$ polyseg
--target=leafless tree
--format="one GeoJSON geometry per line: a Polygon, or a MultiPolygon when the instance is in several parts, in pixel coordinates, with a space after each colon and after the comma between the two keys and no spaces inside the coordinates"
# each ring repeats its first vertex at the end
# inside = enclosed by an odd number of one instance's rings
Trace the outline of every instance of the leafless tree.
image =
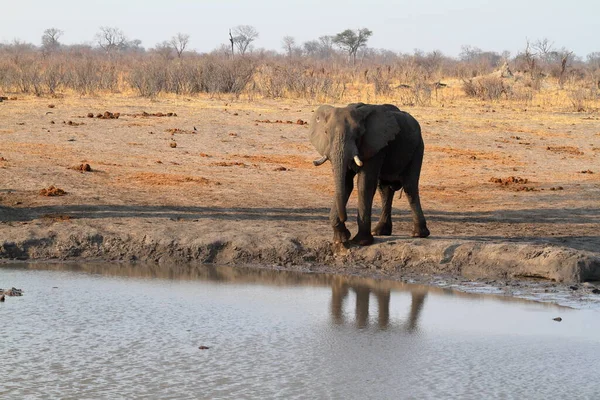
{"type": "Polygon", "coordinates": [[[600,52],[593,52],[588,54],[586,58],[589,65],[592,69],[596,70],[600,70],[600,52]]]}
{"type": "Polygon", "coordinates": [[[563,48],[556,52],[557,59],[560,63],[559,80],[559,84],[562,89],[566,78],[566,70],[570,65],[573,59],[574,55],[573,51],[571,51],[565,48],[563,48]]]}
{"type": "Polygon", "coordinates": [[[64,33],[63,31],[56,28],[50,28],[45,30],[42,36],[42,49],[45,55],[47,55],[57,50],[60,46],[59,39],[64,33]]]}
{"type": "Polygon", "coordinates": [[[259,34],[257,30],[253,26],[247,25],[240,25],[233,28],[233,32],[235,35],[233,38],[233,42],[237,48],[240,54],[245,54],[252,42],[258,38],[259,34]]]}
{"type": "Polygon", "coordinates": [[[296,42],[294,37],[290,36],[284,36],[282,40],[282,47],[289,57],[291,58],[294,52],[294,50],[296,46],[296,42]]]}
{"type": "Polygon", "coordinates": [[[553,42],[546,38],[542,38],[544,39],[539,39],[534,42],[531,46],[536,52],[537,56],[544,61],[548,61],[551,56],[553,49],[553,42]]]}
{"type": "Polygon", "coordinates": [[[186,34],[178,33],[170,40],[170,43],[173,48],[177,54],[178,58],[181,58],[182,54],[189,43],[190,35],[186,34]]]}
{"type": "Polygon", "coordinates": [[[122,30],[114,27],[100,27],[100,31],[96,35],[96,41],[100,48],[102,48],[106,53],[111,54],[117,51],[122,49],[126,46],[127,40],[125,35],[122,30]]]}
{"type": "Polygon", "coordinates": [[[170,60],[174,58],[172,44],[168,41],[163,41],[163,42],[156,44],[152,51],[159,55],[164,59],[166,60],[170,60]]]}
{"type": "Polygon", "coordinates": [[[529,39],[526,39],[526,46],[524,51],[522,54],[523,58],[524,58],[527,65],[528,69],[532,76],[532,78],[535,74],[536,64],[536,59],[537,53],[533,52],[532,50],[532,46],[530,43],[529,39]]]}
{"type": "Polygon", "coordinates": [[[334,54],[333,41],[333,37],[325,35],[318,38],[318,40],[314,40],[308,41],[303,44],[303,50],[307,56],[322,59],[326,59],[330,57],[334,54]]]}

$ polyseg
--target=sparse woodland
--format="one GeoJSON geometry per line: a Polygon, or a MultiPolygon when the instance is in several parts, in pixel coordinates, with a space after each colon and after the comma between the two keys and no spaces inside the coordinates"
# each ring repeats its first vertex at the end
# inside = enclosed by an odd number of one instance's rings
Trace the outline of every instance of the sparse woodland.
{"type": "Polygon", "coordinates": [[[312,103],[330,102],[339,103],[356,101],[373,102],[386,101],[405,106],[442,106],[462,98],[470,98],[493,102],[504,101],[561,108],[572,111],[593,112],[598,109],[600,97],[600,52],[589,54],[584,60],[566,49],[555,50],[549,40],[527,41],[522,51],[511,57],[509,53],[500,54],[466,46],[458,57],[448,57],[439,52],[403,54],[369,48],[365,45],[371,32],[365,29],[357,31],[360,43],[353,47],[351,30],[297,45],[293,37],[283,37],[281,52],[252,48],[252,41],[258,37],[258,32],[249,26],[241,26],[230,37],[230,44],[206,54],[186,50],[190,35],[180,34],[149,49],[143,49],[139,40],[129,41],[117,28],[101,28],[94,45],[63,45],[59,42],[61,31],[54,28],[45,31],[40,46],[16,41],[10,44],[0,44],[0,95],[31,94],[38,96],[53,96],[72,94],[83,96],[121,93],[150,97],[169,94],[186,95],[235,96],[249,99],[264,98],[300,98],[312,103]]]}

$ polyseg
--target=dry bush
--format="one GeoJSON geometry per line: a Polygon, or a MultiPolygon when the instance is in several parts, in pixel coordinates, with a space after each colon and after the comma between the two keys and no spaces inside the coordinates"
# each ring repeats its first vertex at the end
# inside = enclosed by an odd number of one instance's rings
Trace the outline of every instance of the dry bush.
{"type": "Polygon", "coordinates": [[[593,87],[591,88],[580,88],[582,87],[568,90],[568,96],[571,103],[574,111],[578,112],[582,112],[589,111],[593,108],[593,103],[600,99],[600,97],[597,89],[593,87]]]}
{"type": "Polygon", "coordinates": [[[128,81],[131,86],[138,91],[141,96],[153,98],[157,96],[161,91],[166,91],[168,76],[167,69],[165,63],[157,60],[152,60],[140,64],[133,69],[128,77],[128,81]]]}
{"type": "Polygon", "coordinates": [[[430,106],[432,103],[432,95],[434,90],[434,86],[427,82],[427,73],[417,66],[410,65],[400,70],[399,74],[401,83],[397,88],[397,96],[399,104],[405,106],[430,106]]]}
{"type": "Polygon", "coordinates": [[[254,78],[253,83],[248,90],[267,98],[281,98],[285,97],[294,98],[303,98],[309,101],[335,101],[339,100],[343,97],[347,83],[351,78],[342,74],[336,76],[331,70],[329,71],[324,68],[319,68],[289,63],[267,63],[258,68],[254,78]]]}
{"type": "Polygon", "coordinates": [[[251,80],[253,76],[255,68],[254,62],[251,58],[239,57],[232,59],[227,59],[211,56],[207,56],[203,61],[201,65],[201,87],[202,91],[213,94],[222,93],[230,93],[239,96],[251,80]]]}
{"type": "Polygon", "coordinates": [[[375,95],[388,96],[393,92],[391,87],[392,81],[392,71],[390,65],[386,68],[377,67],[373,73],[369,77],[371,82],[373,82],[374,89],[375,95]]]}
{"type": "Polygon", "coordinates": [[[493,76],[485,76],[475,79],[463,80],[463,90],[468,97],[479,98],[483,100],[496,101],[500,99],[503,93],[507,98],[512,89],[502,78],[493,76]]]}
{"type": "Polygon", "coordinates": [[[71,61],[68,77],[69,86],[81,95],[92,94],[98,90],[100,85],[100,72],[99,67],[94,59],[90,57],[85,57],[71,61]]]}

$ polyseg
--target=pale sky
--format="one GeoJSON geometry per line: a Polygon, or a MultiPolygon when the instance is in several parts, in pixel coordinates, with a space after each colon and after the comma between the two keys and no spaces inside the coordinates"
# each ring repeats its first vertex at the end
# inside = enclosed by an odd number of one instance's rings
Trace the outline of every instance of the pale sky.
{"type": "Polygon", "coordinates": [[[228,40],[228,28],[241,24],[254,26],[260,35],[254,44],[256,48],[281,50],[281,39],[287,35],[295,37],[298,44],[325,35],[333,35],[348,28],[369,28],[374,32],[368,44],[372,48],[384,48],[398,52],[412,53],[415,48],[425,51],[440,50],[446,55],[457,56],[462,45],[469,45],[492,51],[510,50],[513,55],[523,48],[527,37],[532,41],[547,37],[557,48],[566,47],[583,57],[592,52],[600,50],[600,0],[417,0],[368,0],[362,1],[342,0],[198,0],[194,1],[172,0],[0,0],[0,42],[10,42],[15,38],[39,45],[43,30],[53,27],[63,30],[62,43],[91,43],[100,26],[118,27],[131,39],[140,39],[144,48],[150,48],[180,32],[190,35],[190,48],[202,52],[211,51],[228,40]]]}

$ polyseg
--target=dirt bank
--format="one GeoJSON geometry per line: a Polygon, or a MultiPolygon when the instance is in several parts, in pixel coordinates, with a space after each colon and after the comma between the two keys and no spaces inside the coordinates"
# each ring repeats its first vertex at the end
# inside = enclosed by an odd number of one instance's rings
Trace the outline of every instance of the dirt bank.
{"type": "MultiPolygon", "coordinates": [[[[422,177],[422,200],[432,237],[427,239],[409,239],[410,225],[406,199],[395,200],[394,236],[377,239],[375,245],[366,248],[332,249],[327,218],[332,189],[329,167],[314,168],[310,161],[317,156],[306,139],[307,126],[297,120],[309,121],[313,104],[265,102],[255,103],[183,98],[152,101],[117,96],[103,99],[51,99],[55,106],[48,115],[47,100],[31,98],[2,102],[0,111],[0,259],[100,260],[280,265],[307,270],[322,264],[341,271],[377,270],[396,277],[406,274],[445,274],[492,278],[537,277],[561,281],[600,280],[600,160],[600,124],[595,116],[551,110],[523,110],[506,105],[490,106],[477,103],[449,104],[443,108],[418,108],[406,109],[421,121],[427,148],[422,177]],[[119,119],[87,117],[107,112],[119,113],[119,119]]],[[[356,198],[350,198],[351,219],[355,213],[356,198]]]]}

